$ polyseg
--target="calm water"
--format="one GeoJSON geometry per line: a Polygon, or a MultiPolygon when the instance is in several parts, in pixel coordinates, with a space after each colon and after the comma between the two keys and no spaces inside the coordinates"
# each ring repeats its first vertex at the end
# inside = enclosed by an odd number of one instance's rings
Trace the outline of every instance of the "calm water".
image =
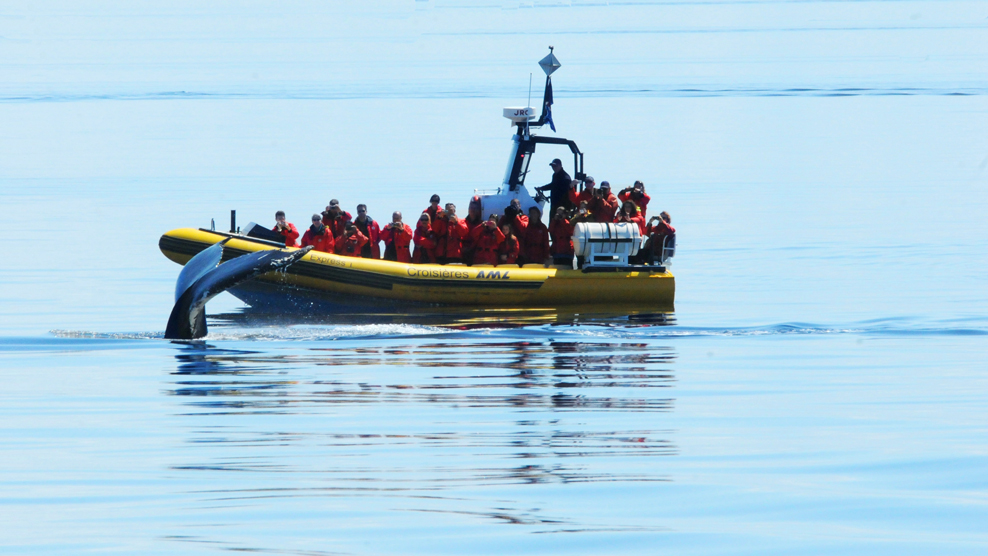
{"type": "MultiPolygon", "coordinates": [[[[0,200],[6,219],[0,245],[0,552],[59,553],[495,554],[518,553],[983,554],[988,548],[988,147],[988,14],[981,2],[809,2],[454,3],[424,2],[375,3],[374,9],[316,2],[274,6],[173,2],[161,7],[91,2],[4,5],[0,12],[0,200]],[[680,234],[675,315],[641,320],[535,311],[523,321],[488,315],[313,316],[257,314],[228,295],[209,303],[211,336],[201,345],[161,341],[179,268],[157,251],[160,234],[175,227],[225,225],[230,211],[265,224],[282,208],[297,225],[336,197],[350,210],[365,201],[376,218],[422,210],[432,192],[463,206],[474,190],[498,186],[511,133],[499,110],[526,102],[529,72],[542,93],[537,64],[552,43],[563,66],[555,75],[557,128],[586,152],[587,173],[621,186],[643,179],[657,209],[670,211],[680,234]]],[[[564,152],[539,148],[532,183],[549,181],[548,161],[564,152]]]]}

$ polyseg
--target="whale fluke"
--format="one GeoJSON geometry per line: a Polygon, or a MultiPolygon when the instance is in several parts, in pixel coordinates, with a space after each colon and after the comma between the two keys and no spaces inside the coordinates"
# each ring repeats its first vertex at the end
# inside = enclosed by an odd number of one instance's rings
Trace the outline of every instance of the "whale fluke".
{"type": "Polygon", "coordinates": [[[202,251],[188,261],[177,279],[176,288],[176,300],[167,325],[164,338],[169,339],[190,340],[204,337],[207,333],[205,306],[209,300],[226,290],[262,274],[285,268],[302,258],[312,247],[289,251],[285,249],[266,250],[246,254],[220,264],[224,247],[229,238],[202,251]]]}

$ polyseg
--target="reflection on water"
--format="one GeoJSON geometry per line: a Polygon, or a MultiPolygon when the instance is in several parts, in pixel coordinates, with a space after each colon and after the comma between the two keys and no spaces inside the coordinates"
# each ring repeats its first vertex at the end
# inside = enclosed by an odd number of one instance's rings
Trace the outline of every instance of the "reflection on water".
{"type": "Polygon", "coordinates": [[[540,325],[566,325],[589,324],[620,326],[667,326],[677,324],[671,308],[661,311],[636,305],[609,304],[605,307],[511,308],[437,306],[417,306],[403,307],[400,312],[384,310],[373,312],[329,312],[318,306],[294,306],[281,310],[273,310],[246,306],[236,312],[210,315],[210,322],[220,326],[257,327],[305,324],[324,325],[344,325],[393,324],[431,326],[462,330],[485,328],[516,328],[540,325]]]}
{"type": "MultiPolygon", "coordinates": [[[[548,341],[412,343],[404,339],[401,346],[379,341],[341,347],[310,347],[258,352],[215,348],[207,344],[182,344],[167,393],[179,400],[178,412],[188,424],[189,461],[172,464],[175,472],[207,474],[213,487],[196,492],[202,505],[216,508],[277,502],[300,511],[316,498],[363,500],[369,510],[398,520],[443,513],[450,520],[485,520],[530,527],[532,533],[656,529],[653,523],[615,523],[604,514],[594,522],[529,506],[530,488],[556,488],[597,482],[658,483],[670,481],[656,457],[676,455],[677,449],[662,414],[673,409],[675,350],[642,343],[589,343],[548,341]],[[396,497],[405,501],[399,513],[392,506],[396,497]]],[[[573,493],[580,505],[593,502],[573,493]]]]}

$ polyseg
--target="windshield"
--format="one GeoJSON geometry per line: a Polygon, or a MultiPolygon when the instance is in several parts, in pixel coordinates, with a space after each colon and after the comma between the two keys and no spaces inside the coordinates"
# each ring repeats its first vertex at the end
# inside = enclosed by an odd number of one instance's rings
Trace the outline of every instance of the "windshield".
{"type": "Polygon", "coordinates": [[[526,175],[527,175],[529,166],[533,153],[523,153],[521,156],[523,157],[521,166],[518,178],[519,185],[524,185],[526,175]]]}

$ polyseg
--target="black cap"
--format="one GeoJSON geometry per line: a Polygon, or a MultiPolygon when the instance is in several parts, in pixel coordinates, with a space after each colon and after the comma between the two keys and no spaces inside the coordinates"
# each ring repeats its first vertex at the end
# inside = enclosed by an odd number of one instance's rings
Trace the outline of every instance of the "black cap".
{"type": "Polygon", "coordinates": [[[605,180],[606,181],[601,182],[600,187],[602,189],[610,189],[611,186],[610,186],[609,182],[605,180]]]}
{"type": "Polygon", "coordinates": [[[560,159],[556,158],[557,159],[553,159],[550,163],[550,166],[555,165],[562,165],[562,163],[560,159]]]}
{"type": "Polygon", "coordinates": [[[321,217],[322,218],[319,214],[314,214],[312,217],[312,221],[314,222],[321,221],[321,217]]]}
{"type": "Polygon", "coordinates": [[[333,199],[329,201],[329,206],[339,206],[340,203],[339,202],[337,199],[333,199]]]}

